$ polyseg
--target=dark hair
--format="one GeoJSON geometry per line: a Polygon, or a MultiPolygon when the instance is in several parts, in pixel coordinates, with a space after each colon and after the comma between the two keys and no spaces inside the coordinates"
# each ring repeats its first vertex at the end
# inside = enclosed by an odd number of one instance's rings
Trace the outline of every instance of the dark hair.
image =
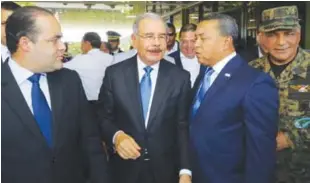
{"type": "Polygon", "coordinates": [[[100,48],[101,44],[101,37],[95,32],[88,32],[86,33],[85,33],[83,37],[83,41],[86,41],[90,43],[93,48],[100,48]]]}
{"type": "Polygon", "coordinates": [[[37,40],[38,35],[40,32],[36,24],[36,19],[41,15],[47,16],[48,15],[53,16],[53,13],[43,8],[34,6],[28,6],[17,9],[9,18],[8,17],[6,28],[6,38],[7,46],[9,50],[12,54],[16,52],[17,48],[20,38],[25,36],[35,43],[37,40]]]}
{"type": "Polygon", "coordinates": [[[1,9],[10,10],[10,11],[14,11],[22,7],[14,2],[10,1],[3,1],[5,2],[1,2],[1,9]]]}
{"type": "Polygon", "coordinates": [[[186,24],[181,27],[179,37],[181,37],[181,34],[184,32],[195,32],[197,28],[197,25],[190,23],[191,24],[186,24]]]}
{"type": "Polygon", "coordinates": [[[64,42],[65,48],[65,52],[68,52],[69,46],[68,42],[64,42]]]}
{"type": "Polygon", "coordinates": [[[174,25],[175,24],[173,24],[169,22],[166,23],[167,28],[173,29],[173,32],[176,33],[176,29],[174,25]]]}
{"type": "Polygon", "coordinates": [[[231,36],[234,42],[238,40],[238,26],[235,19],[230,16],[225,14],[215,13],[210,13],[210,14],[206,16],[203,20],[203,21],[212,20],[218,20],[219,22],[219,30],[221,35],[224,36],[231,36]]]}

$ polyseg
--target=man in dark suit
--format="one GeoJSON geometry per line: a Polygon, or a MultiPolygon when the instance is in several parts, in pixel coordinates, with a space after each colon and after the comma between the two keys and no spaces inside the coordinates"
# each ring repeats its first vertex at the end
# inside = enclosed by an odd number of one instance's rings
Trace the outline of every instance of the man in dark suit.
{"type": "Polygon", "coordinates": [[[179,44],[177,40],[176,42],[176,29],[174,25],[172,23],[168,22],[166,23],[167,37],[167,50],[166,54],[168,55],[174,52],[179,51],[179,44]]]}
{"type": "Polygon", "coordinates": [[[248,41],[248,46],[244,49],[243,49],[238,52],[243,59],[248,62],[255,60],[255,59],[263,57],[267,52],[266,44],[265,43],[265,39],[262,35],[262,33],[260,33],[259,29],[257,29],[256,42],[257,43],[253,43],[253,41],[249,42],[248,41]]]}
{"type": "Polygon", "coordinates": [[[166,49],[166,32],[164,22],[160,16],[152,13],[147,13],[137,17],[134,26],[132,38],[133,43],[137,49],[137,54],[131,58],[111,66],[107,68],[106,73],[100,93],[99,98],[99,102],[103,104],[102,111],[99,112],[103,136],[110,149],[115,149],[115,152],[110,152],[110,157],[111,175],[114,183],[177,183],[175,182],[187,183],[191,183],[188,153],[188,108],[188,101],[190,88],[189,73],[183,70],[163,59],[166,49]]]}
{"type": "Polygon", "coordinates": [[[10,53],[6,45],[6,37],[5,32],[6,22],[9,16],[16,10],[21,7],[19,5],[11,1],[7,1],[5,2],[1,2],[1,62],[3,63],[8,60],[9,56],[10,58],[10,53]]]}
{"type": "Polygon", "coordinates": [[[62,69],[62,59],[65,48],[64,43],[60,40],[62,35],[60,25],[51,12],[43,8],[28,6],[17,10],[8,18],[6,30],[8,48],[13,57],[1,67],[2,74],[1,81],[2,88],[1,109],[2,114],[1,125],[1,168],[2,182],[11,183],[85,183],[89,181],[96,183],[102,183],[107,182],[107,167],[106,157],[101,144],[100,135],[92,116],[78,74],[73,71],[62,69]]]}
{"type": "Polygon", "coordinates": [[[278,98],[277,89],[271,77],[248,66],[246,62],[236,53],[232,42],[238,38],[238,27],[234,19],[230,16],[219,14],[211,14],[203,21],[198,25],[196,33],[197,39],[195,44],[197,56],[200,63],[206,66],[204,75],[195,87],[196,93],[192,105],[190,127],[190,138],[193,162],[193,183],[274,183],[275,158],[278,112],[278,98]]]}

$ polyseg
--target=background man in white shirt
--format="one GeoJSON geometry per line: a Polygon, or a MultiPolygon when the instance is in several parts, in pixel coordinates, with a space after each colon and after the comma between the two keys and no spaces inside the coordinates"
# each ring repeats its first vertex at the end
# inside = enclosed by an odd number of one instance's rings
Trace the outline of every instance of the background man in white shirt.
{"type": "Polygon", "coordinates": [[[16,9],[20,8],[21,7],[17,4],[11,1],[7,1],[5,2],[1,2],[1,59],[2,63],[5,62],[8,57],[10,57],[10,53],[6,45],[6,36],[5,32],[6,22],[8,18],[16,9]]]}
{"type": "Polygon", "coordinates": [[[79,55],[75,57],[69,62],[65,63],[64,66],[69,69],[74,70],[78,73],[81,79],[88,101],[93,101],[90,103],[96,103],[100,89],[105,73],[106,68],[110,65],[114,57],[100,50],[101,43],[101,37],[97,33],[93,32],[87,32],[83,37],[81,45],[81,50],[83,54],[79,55]]]}
{"type": "Polygon", "coordinates": [[[183,26],[182,27],[180,31],[180,51],[172,52],[169,56],[173,57],[175,60],[176,65],[190,72],[191,76],[191,85],[193,88],[193,86],[198,75],[200,71],[200,64],[196,56],[195,49],[195,42],[196,36],[195,38],[195,33],[197,26],[194,24],[187,24],[183,26]]]}

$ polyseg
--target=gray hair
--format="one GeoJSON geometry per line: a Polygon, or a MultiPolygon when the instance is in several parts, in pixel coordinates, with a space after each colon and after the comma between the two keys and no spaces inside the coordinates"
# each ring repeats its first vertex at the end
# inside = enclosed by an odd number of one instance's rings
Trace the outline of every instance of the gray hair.
{"type": "Polygon", "coordinates": [[[228,15],[224,14],[214,13],[210,13],[210,14],[206,16],[203,20],[203,21],[212,20],[218,20],[219,22],[219,27],[220,35],[225,36],[231,36],[233,39],[233,41],[237,41],[238,39],[238,26],[235,19],[232,17],[228,15]]]}
{"type": "Polygon", "coordinates": [[[163,23],[164,25],[165,23],[161,16],[157,14],[149,12],[148,12],[146,13],[145,13],[136,17],[136,18],[133,25],[133,32],[134,34],[138,34],[139,29],[139,25],[142,20],[147,18],[150,19],[157,20],[161,20],[163,23]]]}

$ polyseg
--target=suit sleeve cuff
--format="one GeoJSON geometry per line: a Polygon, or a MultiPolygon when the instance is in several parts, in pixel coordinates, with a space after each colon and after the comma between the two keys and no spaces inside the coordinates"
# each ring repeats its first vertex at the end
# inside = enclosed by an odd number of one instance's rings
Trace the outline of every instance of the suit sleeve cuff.
{"type": "Polygon", "coordinates": [[[112,140],[113,146],[115,143],[115,139],[117,135],[121,132],[124,132],[120,130],[116,132],[113,136],[112,140]]]}
{"type": "Polygon", "coordinates": [[[179,175],[187,175],[192,176],[192,172],[190,170],[186,169],[181,169],[179,175]]]}

